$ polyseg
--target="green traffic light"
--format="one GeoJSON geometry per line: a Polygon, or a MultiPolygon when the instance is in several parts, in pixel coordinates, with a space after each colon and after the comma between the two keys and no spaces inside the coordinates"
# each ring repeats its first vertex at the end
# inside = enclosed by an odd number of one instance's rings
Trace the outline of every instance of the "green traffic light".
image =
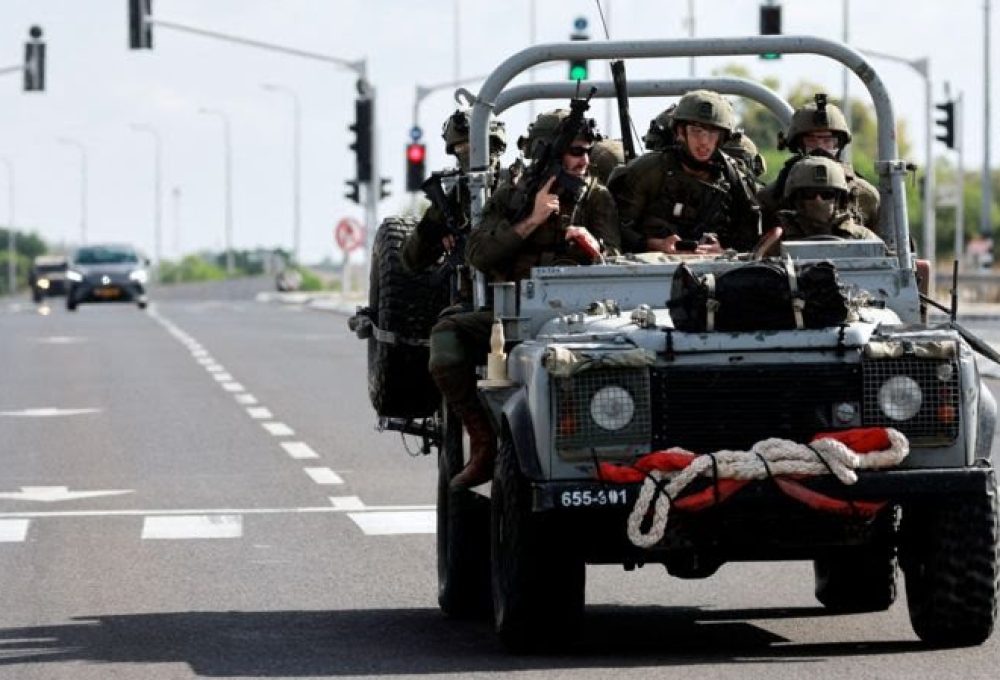
{"type": "Polygon", "coordinates": [[[764,53],[760,55],[760,59],[769,60],[776,60],[781,58],[780,53],[764,53]]]}
{"type": "Polygon", "coordinates": [[[571,64],[569,72],[569,79],[573,81],[586,80],[588,75],[588,69],[586,64],[571,64]]]}

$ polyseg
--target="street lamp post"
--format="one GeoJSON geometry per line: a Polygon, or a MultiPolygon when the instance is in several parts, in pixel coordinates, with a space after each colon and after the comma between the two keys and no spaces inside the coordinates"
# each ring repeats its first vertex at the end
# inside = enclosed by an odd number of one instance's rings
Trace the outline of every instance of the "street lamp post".
{"type": "Polygon", "coordinates": [[[134,124],[130,126],[135,132],[142,132],[150,134],[154,141],[154,255],[157,268],[162,263],[162,229],[161,206],[162,160],[162,139],[160,133],[150,125],[142,124],[134,124]]]}
{"type": "Polygon", "coordinates": [[[296,92],[286,86],[271,84],[262,84],[262,88],[269,91],[287,94],[291,99],[293,106],[293,146],[292,167],[293,189],[293,230],[292,259],[296,262],[300,261],[301,215],[301,111],[300,100],[296,92]]]}
{"type": "Polygon", "coordinates": [[[225,206],[225,232],[226,266],[227,275],[233,276],[234,272],[234,262],[232,236],[232,165],[231,132],[230,118],[225,112],[215,109],[201,108],[199,114],[218,116],[223,124],[224,146],[225,206]]]}
{"type": "Polygon", "coordinates": [[[15,178],[13,164],[8,158],[0,157],[0,161],[6,167],[8,175],[8,240],[7,244],[8,248],[8,291],[11,295],[15,292],[16,282],[16,250],[14,225],[15,223],[15,212],[14,208],[15,192],[15,178]]]}
{"type": "Polygon", "coordinates": [[[76,148],[80,154],[80,169],[81,173],[80,184],[80,233],[81,245],[86,245],[87,241],[88,221],[88,165],[87,148],[79,141],[71,138],[61,137],[57,139],[59,143],[76,148]]]}

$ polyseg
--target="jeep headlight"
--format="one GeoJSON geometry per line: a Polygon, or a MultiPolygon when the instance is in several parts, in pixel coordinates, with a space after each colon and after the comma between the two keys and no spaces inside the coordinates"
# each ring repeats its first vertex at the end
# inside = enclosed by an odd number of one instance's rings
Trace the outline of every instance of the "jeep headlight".
{"type": "Polygon", "coordinates": [[[604,430],[613,431],[621,430],[631,423],[635,414],[635,401],[627,390],[619,386],[607,386],[599,389],[592,396],[590,403],[590,414],[595,423],[604,430]]]}
{"type": "Polygon", "coordinates": [[[923,393],[917,381],[908,376],[899,375],[888,379],[881,386],[878,393],[878,401],[881,411],[889,418],[896,421],[905,421],[914,418],[919,411],[923,401],[923,393]]]}
{"type": "Polygon", "coordinates": [[[44,278],[40,278],[42,279],[38,279],[37,284],[38,288],[45,290],[49,289],[50,285],[49,279],[44,278]]]}
{"type": "Polygon", "coordinates": [[[82,273],[71,269],[66,272],[66,278],[71,281],[78,282],[83,282],[83,277],[82,273]]]}

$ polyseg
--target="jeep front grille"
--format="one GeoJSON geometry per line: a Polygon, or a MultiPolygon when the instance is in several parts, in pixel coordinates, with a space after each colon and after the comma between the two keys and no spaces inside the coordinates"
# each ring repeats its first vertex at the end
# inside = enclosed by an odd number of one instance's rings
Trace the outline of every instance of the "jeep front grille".
{"type": "MultiPolygon", "coordinates": [[[[589,456],[598,447],[619,447],[625,445],[640,445],[647,448],[650,440],[650,412],[649,375],[646,368],[636,369],[600,369],[581,372],[571,377],[554,379],[552,385],[553,418],[555,433],[555,446],[564,457],[589,456]],[[632,398],[632,417],[628,424],[616,430],[609,430],[602,427],[592,417],[592,404],[598,391],[608,387],[619,387],[632,398]]],[[[602,394],[597,400],[609,398],[602,394]]]]}
{"type": "Polygon", "coordinates": [[[885,359],[871,359],[863,361],[864,399],[863,421],[866,426],[878,426],[893,427],[905,434],[911,441],[927,445],[951,443],[958,437],[961,417],[959,374],[958,366],[950,359],[930,359],[911,357],[885,359]],[[880,393],[889,381],[898,377],[909,378],[895,383],[901,399],[906,399],[908,389],[912,393],[915,415],[904,420],[895,419],[886,414],[880,404],[880,393]]]}
{"type": "Polygon", "coordinates": [[[860,416],[855,423],[838,423],[833,420],[836,404],[850,404],[860,415],[861,389],[861,370],[858,364],[815,364],[794,363],[745,366],[667,366],[651,370],[653,448],[683,447],[698,454],[727,449],[745,450],[764,438],[777,437],[805,443],[817,432],[860,425],[860,416]]]}

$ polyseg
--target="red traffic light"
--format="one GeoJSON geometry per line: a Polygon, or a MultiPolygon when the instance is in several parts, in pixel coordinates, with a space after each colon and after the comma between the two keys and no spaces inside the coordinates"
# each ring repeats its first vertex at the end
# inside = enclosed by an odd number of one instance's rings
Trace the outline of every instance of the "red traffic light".
{"type": "Polygon", "coordinates": [[[424,163],[426,151],[425,145],[417,143],[412,143],[407,146],[406,155],[409,163],[424,163]]]}

